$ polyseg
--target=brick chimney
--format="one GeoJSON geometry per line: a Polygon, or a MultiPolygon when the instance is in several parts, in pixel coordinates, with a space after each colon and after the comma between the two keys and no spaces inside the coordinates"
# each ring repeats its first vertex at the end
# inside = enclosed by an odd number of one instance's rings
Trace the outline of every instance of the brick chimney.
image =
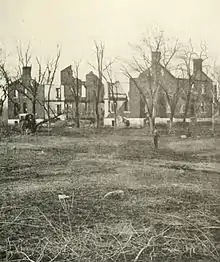
{"type": "Polygon", "coordinates": [[[194,74],[200,72],[202,72],[202,64],[203,60],[200,58],[196,59],[193,59],[193,70],[194,74]]]}
{"type": "Polygon", "coordinates": [[[156,65],[159,64],[161,57],[161,52],[157,51],[152,51],[152,55],[151,53],[152,59],[151,57],[152,61],[152,65],[156,65]]]}
{"type": "Polygon", "coordinates": [[[23,70],[22,73],[22,77],[26,79],[31,79],[31,67],[29,66],[24,66],[22,70],[23,70]]]}
{"type": "Polygon", "coordinates": [[[60,73],[61,85],[68,85],[72,84],[73,76],[73,72],[72,67],[70,64],[69,66],[62,70],[61,71],[60,73]]]}

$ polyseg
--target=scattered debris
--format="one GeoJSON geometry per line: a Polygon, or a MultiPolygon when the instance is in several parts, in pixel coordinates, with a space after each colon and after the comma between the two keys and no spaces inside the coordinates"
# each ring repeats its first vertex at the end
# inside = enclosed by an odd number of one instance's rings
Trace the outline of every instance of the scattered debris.
{"type": "Polygon", "coordinates": [[[59,200],[63,200],[68,199],[71,197],[64,194],[59,194],[58,197],[59,200]]]}
{"type": "Polygon", "coordinates": [[[107,199],[111,198],[114,199],[123,199],[125,194],[123,190],[114,190],[116,191],[111,191],[106,194],[105,194],[104,198],[107,199]]]}
{"type": "Polygon", "coordinates": [[[185,170],[181,169],[180,168],[179,173],[181,175],[185,173],[185,170]]]}
{"type": "Polygon", "coordinates": [[[38,153],[40,155],[45,155],[45,152],[43,150],[38,153]]]}

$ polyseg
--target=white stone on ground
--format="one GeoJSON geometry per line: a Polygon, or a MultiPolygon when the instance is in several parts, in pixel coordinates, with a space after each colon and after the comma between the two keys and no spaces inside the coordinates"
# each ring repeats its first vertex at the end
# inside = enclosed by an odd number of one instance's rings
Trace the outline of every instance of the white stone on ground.
{"type": "Polygon", "coordinates": [[[104,198],[107,199],[120,199],[124,198],[125,193],[124,192],[123,190],[114,190],[116,191],[111,191],[105,194],[104,198]]]}
{"type": "Polygon", "coordinates": [[[59,194],[58,197],[59,200],[63,200],[68,199],[71,197],[63,194],[59,194]]]}

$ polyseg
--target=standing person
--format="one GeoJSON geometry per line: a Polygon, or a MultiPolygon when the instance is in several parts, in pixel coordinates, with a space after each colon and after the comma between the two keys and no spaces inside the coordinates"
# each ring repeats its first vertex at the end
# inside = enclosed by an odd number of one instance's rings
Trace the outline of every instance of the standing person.
{"type": "Polygon", "coordinates": [[[191,129],[190,126],[188,126],[187,131],[187,137],[191,137],[192,135],[191,129]]]}
{"type": "Polygon", "coordinates": [[[157,128],[155,126],[153,134],[154,138],[154,145],[155,149],[158,149],[158,145],[159,135],[157,128]]]}
{"type": "Polygon", "coordinates": [[[33,134],[35,131],[36,122],[34,117],[33,114],[30,114],[29,117],[29,129],[30,129],[33,134]]]}
{"type": "Polygon", "coordinates": [[[26,116],[20,120],[21,133],[23,136],[26,132],[27,125],[27,121],[26,116]]]}

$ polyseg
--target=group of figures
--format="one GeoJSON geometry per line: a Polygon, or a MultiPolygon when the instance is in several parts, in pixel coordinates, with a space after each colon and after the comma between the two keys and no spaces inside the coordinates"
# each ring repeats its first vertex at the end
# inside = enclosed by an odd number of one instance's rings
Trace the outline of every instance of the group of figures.
{"type": "Polygon", "coordinates": [[[34,117],[33,114],[26,114],[20,121],[20,125],[22,133],[28,134],[29,133],[34,133],[36,125],[36,122],[34,117]]]}

